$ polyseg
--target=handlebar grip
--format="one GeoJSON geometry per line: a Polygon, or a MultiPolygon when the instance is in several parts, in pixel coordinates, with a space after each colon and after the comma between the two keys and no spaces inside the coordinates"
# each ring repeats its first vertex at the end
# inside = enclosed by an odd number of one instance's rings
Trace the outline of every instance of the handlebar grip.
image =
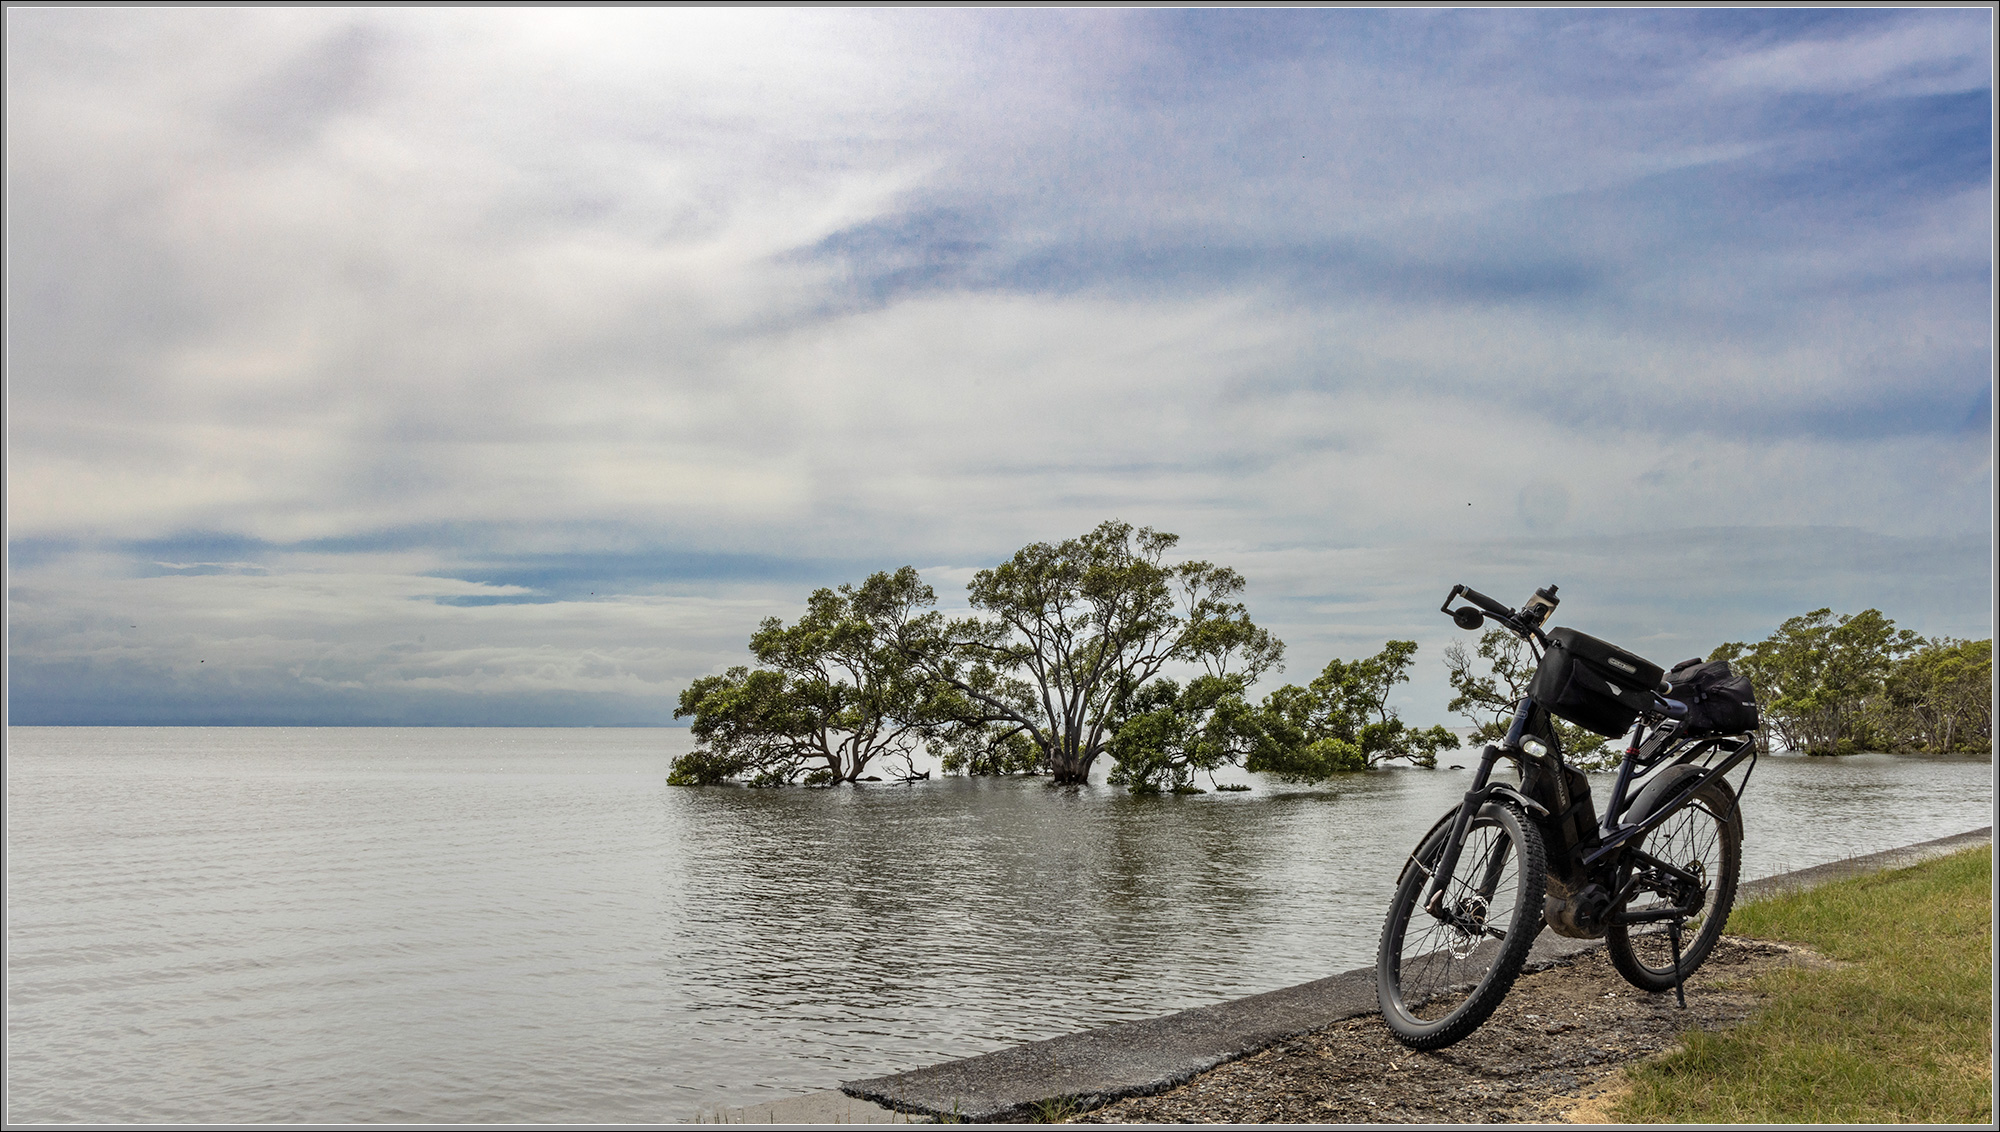
{"type": "Polygon", "coordinates": [[[1468,600],[1484,608],[1489,612],[1505,617],[1513,615],[1513,610],[1468,587],[1461,587],[1461,593],[1468,600]]]}

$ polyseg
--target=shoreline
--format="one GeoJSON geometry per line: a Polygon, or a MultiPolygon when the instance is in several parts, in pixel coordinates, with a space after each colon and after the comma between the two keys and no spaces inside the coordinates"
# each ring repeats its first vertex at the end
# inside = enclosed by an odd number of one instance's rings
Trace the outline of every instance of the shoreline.
{"type": "MultiPolygon", "coordinates": [[[[1377,1013],[1372,965],[1292,987],[1162,1016],[1071,1034],[905,1072],[845,1082],[839,1088],[755,1105],[723,1109],[703,1118],[729,1123],[902,1123],[940,1118],[992,1123],[1033,1120],[1056,1112],[1075,1117],[1125,1099],[1159,1095],[1219,1066],[1256,1055],[1302,1035],[1377,1013]]],[[[1744,901],[1918,862],[1993,840],[1991,825],[1951,836],[1743,882],[1737,899],[1744,901]]],[[[1536,942],[1523,977],[1576,962],[1585,952],[1602,951],[1602,940],[1575,940],[1545,932],[1536,942]]]]}
{"type": "Polygon", "coordinates": [[[1395,1041],[1377,1013],[1331,1025],[1212,1069],[1165,1094],[1127,1098],[1073,1117],[1076,1123],[1324,1123],[1495,1124],[1576,1122],[1594,1099],[1601,1105],[1631,1065],[1667,1054],[1693,1030],[1720,1031],[1748,1022],[1763,1004],[1751,985],[1759,975],[1784,967],[1827,966],[1818,954],[1798,946],[1724,935],[1705,964],[1686,983],[1687,1008],[1678,1008],[1672,992],[1650,993],[1634,988],[1612,968],[1605,948],[1582,951],[1520,979],[1492,1016],[1468,1037],[1442,1051],[1413,1051],[1395,1041]]]}

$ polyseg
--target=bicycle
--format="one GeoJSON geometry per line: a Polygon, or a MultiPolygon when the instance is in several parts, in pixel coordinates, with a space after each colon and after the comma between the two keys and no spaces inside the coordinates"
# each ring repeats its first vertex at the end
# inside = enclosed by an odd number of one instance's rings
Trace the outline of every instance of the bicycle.
{"type": "Polygon", "coordinates": [[[1377,991],[1384,1019],[1397,1039],[1413,1048],[1438,1050],[1461,1039],[1485,1022],[1514,984],[1543,926],[1570,937],[1604,939],[1613,965],[1628,982],[1647,991],[1673,990],[1684,1008],[1683,983],[1712,951],[1736,898],[1743,828],[1738,799],[1757,761],[1755,692],[1721,662],[1678,664],[1671,683],[1665,670],[1621,648],[1573,630],[1541,628],[1558,603],[1554,584],[1539,590],[1518,612],[1459,584],[1439,607],[1462,629],[1478,630],[1490,619],[1527,640],[1538,665],[1503,740],[1484,746],[1471,789],[1421,840],[1400,871],[1378,950],[1377,991]],[[1632,729],[1604,813],[1598,817],[1585,775],[1564,761],[1552,714],[1611,737],[1632,729]],[[1518,784],[1493,778],[1501,760],[1516,763],[1518,784]],[[1740,765],[1746,770],[1735,786],[1725,777],[1740,765]]]}

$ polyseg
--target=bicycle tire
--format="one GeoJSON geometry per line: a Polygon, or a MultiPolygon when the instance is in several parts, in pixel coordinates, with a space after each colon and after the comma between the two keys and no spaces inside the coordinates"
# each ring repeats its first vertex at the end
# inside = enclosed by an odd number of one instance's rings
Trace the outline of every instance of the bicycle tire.
{"type": "MultiPolygon", "coordinates": [[[[1684,982],[1708,957],[1725,927],[1736,893],[1741,855],[1742,819],[1735,795],[1726,781],[1713,779],[1703,785],[1682,808],[1646,836],[1638,847],[1652,856],[1702,876],[1707,883],[1697,912],[1683,923],[1677,981],[1684,982]]],[[[1640,926],[1613,922],[1606,932],[1607,952],[1615,968],[1629,983],[1643,990],[1659,992],[1675,988],[1677,975],[1668,926],[1662,922],[1640,926]]],[[[1651,891],[1635,894],[1626,910],[1644,911],[1669,906],[1668,894],[1651,891]]],[[[1628,873],[1621,869],[1621,888],[1628,873]]]]}
{"type": "Polygon", "coordinates": [[[1451,829],[1445,822],[1420,843],[1390,905],[1378,951],[1377,970],[1378,1000],[1390,1032],[1406,1046],[1432,1051],[1455,1043],[1484,1023],[1516,981],[1543,922],[1547,861],[1541,832],[1512,802],[1486,802],[1472,821],[1444,904],[1460,914],[1447,923],[1418,908],[1451,829]]]}

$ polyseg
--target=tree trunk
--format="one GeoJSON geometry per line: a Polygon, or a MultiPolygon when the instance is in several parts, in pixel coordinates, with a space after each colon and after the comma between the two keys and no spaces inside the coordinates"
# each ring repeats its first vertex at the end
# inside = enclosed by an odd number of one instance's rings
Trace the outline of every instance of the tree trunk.
{"type": "Polygon", "coordinates": [[[1053,782],[1059,785],[1075,785],[1087,783],[1088,765],[1069,752],[1051,756],[1049,764],[1053,782]]]}
{"type": "Polygon", "coordinates": [[[1046,751],[1045,757],[1053,782],[1058,785],[1079,785],[1087,783],[1090,761],[1077,747],[1064,744],[1056,749],[1046,751]]]}

